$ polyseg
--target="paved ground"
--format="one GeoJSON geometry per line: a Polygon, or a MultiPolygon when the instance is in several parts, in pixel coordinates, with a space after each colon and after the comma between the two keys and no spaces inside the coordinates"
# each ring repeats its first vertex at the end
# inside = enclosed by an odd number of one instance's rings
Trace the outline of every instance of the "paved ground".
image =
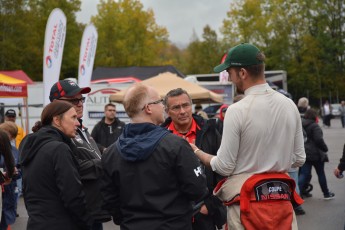
{"type": "MultiPolygon", "coordinates": [[[[314,184],[313,197],[306,199],[302,207],[306,210],[306,215],[298,216],[298,221],[299,229],[304,230],[344,230],[345,216],[345,179],[337,179],[333,174],[333,170],[339,162],[345,141],[345,129],[341,128],[340,120],[335,118],[332,122],[332,127],[327,129],[323,128],[325,140],[329,148],[328,156],[329,155],[330,162],[326,164],[325,169],[329,188],[335,193],[335,200],[325,201],[324,202],[322,193],[317,181],[317,177],[315,171],[313,170],[312,184],[314,184]]],[[[28,217],[23,203],[23,199],[20,199],[18,210],[19,216],[15,224],[10,228],[13,230],[22,230],[26,229],[26,223],[28,217]]],[[[119,230],[119,227],[114,225],[112,222],[104,223],[104,230],[119,230]]]]}

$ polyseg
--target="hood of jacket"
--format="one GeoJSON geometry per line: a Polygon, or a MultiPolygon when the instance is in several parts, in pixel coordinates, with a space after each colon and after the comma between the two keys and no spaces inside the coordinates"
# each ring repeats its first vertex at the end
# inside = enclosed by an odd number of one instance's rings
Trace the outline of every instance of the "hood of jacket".
{"type": "Polygon", "coordinates": [[[165,135],[170,132],[159,126],[149,123],[137,123],[133,124],[129,123],[131,124],[126,124],[124,129],[117,142],[116,143],[116,147],[117,147],[122,158],[128,161],[132,161],[133,162],[146,160],[153,152],[156,148],[160,141],[165,135]]]}
{"type": "Polygon", "coordinates": [[[61,141],[69,144],[71,143],[71,139],[69,138],[56,128],[52,126],[46,126],[44,127],[43,127],[35,133],[30,134],[24,139],[24,143],[20,147],[20,164],[24,166],[29,164],[35,157],[41,148],[46,144],[51,141],[61,141]]]}

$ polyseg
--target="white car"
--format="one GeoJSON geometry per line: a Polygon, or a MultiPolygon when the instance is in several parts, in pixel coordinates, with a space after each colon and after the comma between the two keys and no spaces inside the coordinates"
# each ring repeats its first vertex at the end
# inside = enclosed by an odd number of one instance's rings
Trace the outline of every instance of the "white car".
{"type": "Polygon", "coordinates": [[[341,104],[331,104],[332,110],[332,115],[336,116],[334,117],[339,117],[340,115],[339,106],[340,108],[341,104]]]}

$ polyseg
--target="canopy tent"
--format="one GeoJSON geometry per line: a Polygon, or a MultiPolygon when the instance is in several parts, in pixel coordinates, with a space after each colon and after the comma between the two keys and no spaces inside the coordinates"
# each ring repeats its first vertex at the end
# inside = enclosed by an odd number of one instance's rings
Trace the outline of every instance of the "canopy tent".
{"type": "Polygon", "coordinates": [[[28,84],[34,84],[34,83],[30,77],[22,70],[8,70],[4,71],[0,71],[0,74],[3,74],[11,77],[14,78],[25,81],[28,84]]]}
{"type": "MultiPolygon", "coordinates": [[[[192,99],[194,103],[221,103],[223,100],[222,96],[200,86],[194,83],[186,81],[179,77],[175,74],[168,72],[166,72],[154,77],[141,81],[143,84],[154,87],[159,93],[162,98],[171,90],[177,88],[182,88],[188,92],[192,99]]],[[[122,103],[123,99],[126,89],[113,94],[110,97],[110,101],[122,103]]]]}
{"type": "Polygon", "coordinates": [[[27,98],[27,85],[26,81],[17,79],[0,73],[0,97],[22,97],[27,98]]]}
{"type": "MultiPolygon", "coordinates": [[[[4,74],[0,73],[0,102],[6,104],[10,102],[6,99],[17,98],[23,98],[23,105],[25,108],[26,117],[25,128],[26,133],[28,133],[28,111],[27,96],[28,98],[27,82],[24,80],[17,79],[4,74]]],[[[21,116],[21,120],[22,126],[24,126],[22,118],[21,113],[17,113],[21,116]]],[[[19,112],[21,108],[18,104],[19,112]]],[[[7,107],[7,105],[4,106],[7,107]]]]}
{"type": "Polygon", "coordinates": [[[119,67],[97,67],[93,70],[91,81],[94,82],[107,82],[111,83],[114,79],[123,78],[131,78],[136,81],[140,81],[145,80],[154,76],[156,76],[162,73],[169,72],[174,73],[182,78],[186,77],[172,65],[166,65],[164,66],[141,66],[119,67]]]}

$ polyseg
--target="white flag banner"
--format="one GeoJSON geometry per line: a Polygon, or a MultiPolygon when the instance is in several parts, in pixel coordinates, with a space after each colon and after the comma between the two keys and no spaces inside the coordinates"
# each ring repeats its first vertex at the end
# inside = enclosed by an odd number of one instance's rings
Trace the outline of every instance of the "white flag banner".
{"type": "MultiPolygon", "coordinates": [[[[84,30],[81,43],[80,50],[79,60],[78,79],[78,85],[81,87],[90,87],[90,83],[93,70],[94,61],[96,52],[98,35],[97,31],[94,25],[93,24],[89,24],[84,30]]],[[[89,116],[87,110],[88,111],[86,107],[88,103],[85,103],[84,106],[83,115],[84,119],[89,117],[87,116],[89,116]]],[[[87,102],[88,100],[88,96],[86,101],[87,102]]]]}
{"type": "Polygon", "coordinates": [[[50,90],[54,83],[58,81],[60,73],[62,59],[66,32],[66,24],[67,20],[65,15],[61,9],[55,8],[51,13],[48,19],[46,27],[45,36],[44,46],[43,67],[43,73],[44,95],[44,105],[46,105],[50,102],[49,99],[50,90]]]}
{"type": "Polygon", "coordinates": [[[94,25],[93,24],[89,24],[84,30],[81,43],[80,50],[79,60],[78,81],[78,85],[81,87],[90,87],[90,83],[93,70],[94,61],[96,52],[98,35],[97,31],[94,25]]]}

